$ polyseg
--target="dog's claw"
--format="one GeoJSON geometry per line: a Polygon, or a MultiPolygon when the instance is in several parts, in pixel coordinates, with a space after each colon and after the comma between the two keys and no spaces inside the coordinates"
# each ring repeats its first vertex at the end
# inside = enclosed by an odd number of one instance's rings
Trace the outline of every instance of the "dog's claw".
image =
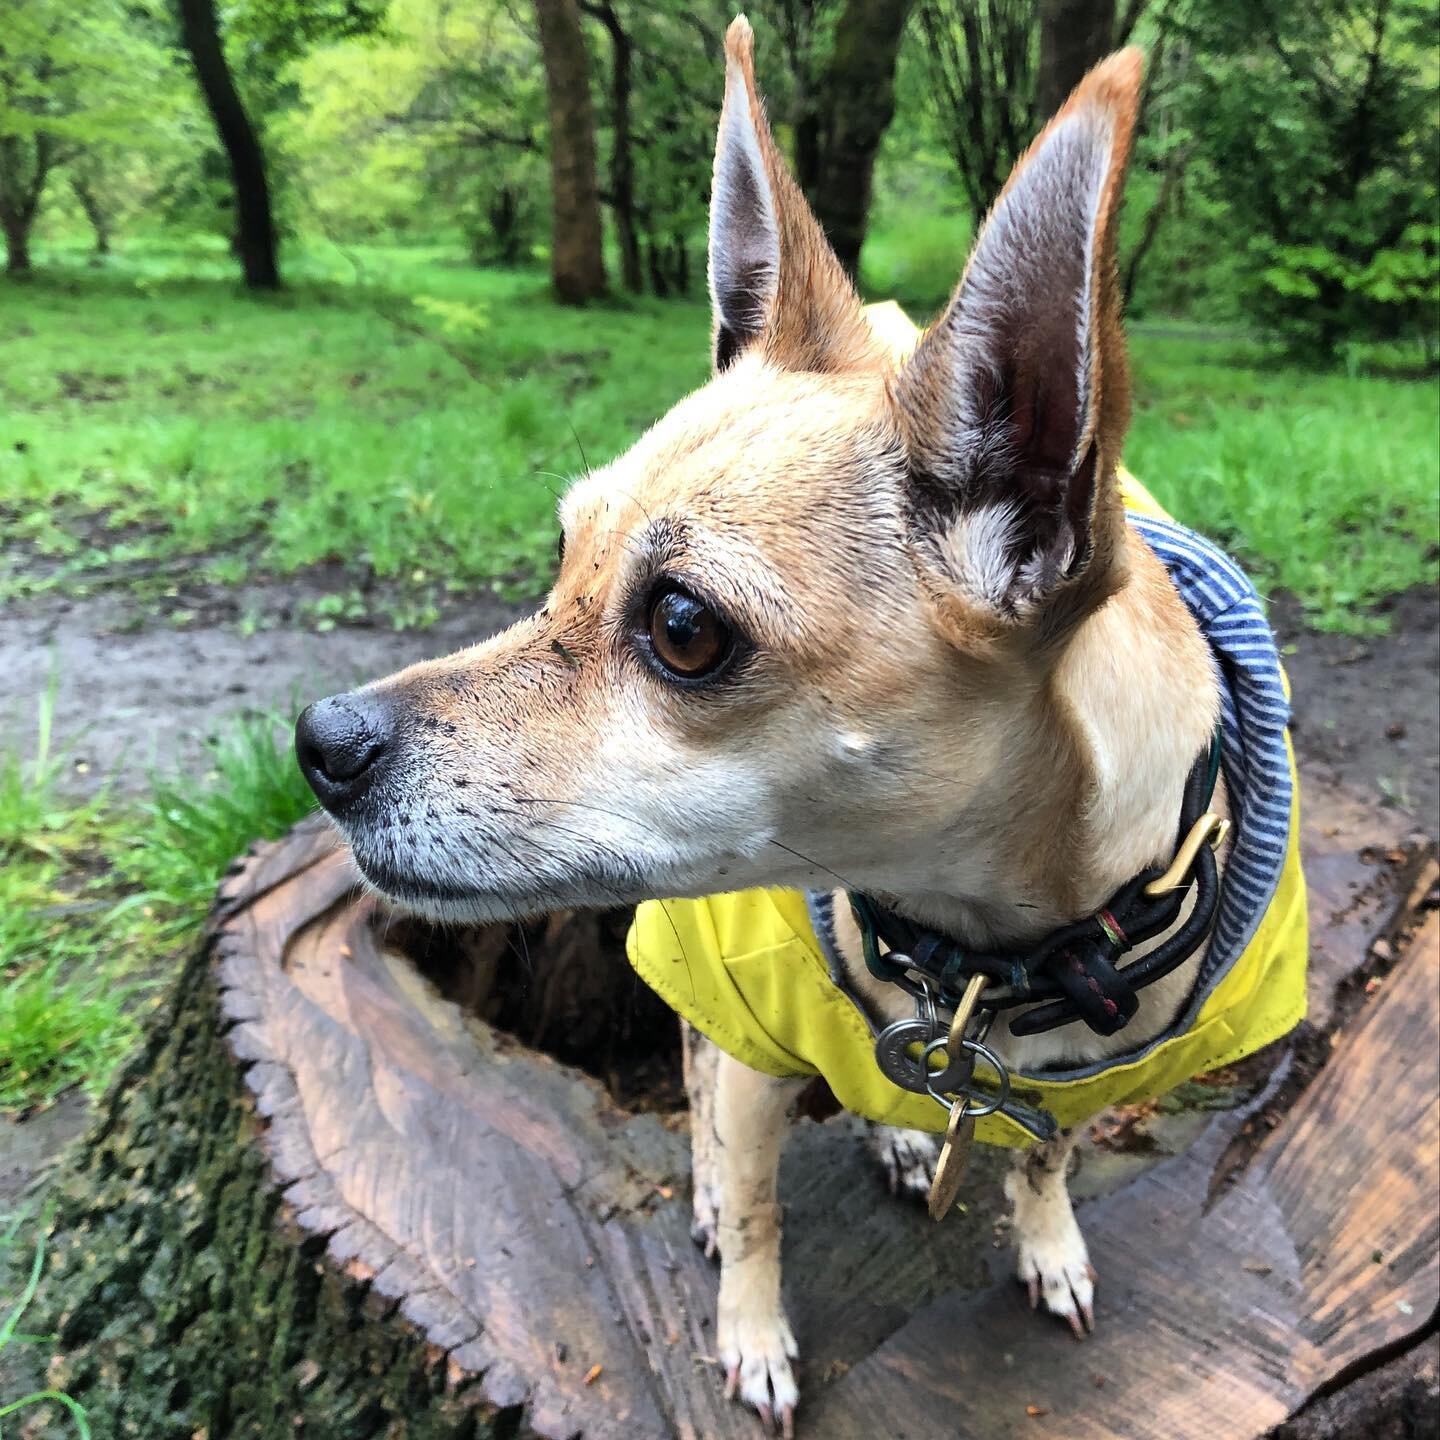
{"type": "Polygon", "coordinates": [[[692,1222],[690,1228],[691,1239],[708,1259],[715,1259],[718,1253],[719,1216],[718,1211],[718,1195],[714,1186],[697,1174],[692,1201],[692,1222]]]}
{"type": "Polygon", "coordinates": [[[1019,1278],[1025,1286],[1032,1310],[1044,1309],[1065,1322],[1076,1339],[1083,1340],[1095,1329],[1094,1294],[1095,1273],[1084,1254],[1083,1240],[1075,1229],[1069,1236],[1048,1244],[1022,1240],[1019,1247],[1019,1278]]]}
{"type": "Polygon", "coordinates": [[[697,1217],[691,1222],[690,1235],[692,1240],[707,1259],[714,1260],[718,1254],[718,1224],[712,1219],[697,1217]]]}
{"type": "Polygon", "coordinates": [[[714,1231],[697,1230],[692,1232],[692,1237],[706,1259],[714,1260],[718,1253],[717,1237],[714,1231]]]}
{"type": "Polygon", "coordinates": [[[726,1395],[753,1408],[768,1434],[793,1434],[793,1413],[799,1399],[791,1363],[797,1353],[794,1338],[782,1313],[749,1322],[727,1320],[723,1313],[717,1336],[721,1361],[726,1367],[726,1395]]]}
{"type": "Polygon", "coordinates": [[[887,1187],[891,1195],[924,1199],[928,1196],[939,1151],[939,1143],[936,1137],[923,1132],[897,1129],[881,1125],[872,1125],[867,1129],[866,1142],[881,1166],[887,1187]]]}

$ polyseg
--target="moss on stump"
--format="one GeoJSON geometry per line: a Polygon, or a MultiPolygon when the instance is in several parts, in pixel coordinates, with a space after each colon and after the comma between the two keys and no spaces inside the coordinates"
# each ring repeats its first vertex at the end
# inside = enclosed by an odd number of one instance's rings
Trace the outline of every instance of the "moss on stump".
{"type": "Polygon", "coordinates": [[[520,1414],[482,1405],[469,1377],[453,1381],[443,1351],[424,1341],[366,1281],[324,1262],[324,1238],[305,1235],[288,1217],[282,1197],[267,1177],[259,1120],[225,1041],[208,947],[189,960],[148,1030],[146,1042],[112,1089],[57,1196],[44,1285],[32,1325],[57,1335],[51,1380],[86,1406],[95,1435],[136,1440],[268,1440],[299,1435],[326,1440],[481,1440],[518,1433],[520,1414]]]}

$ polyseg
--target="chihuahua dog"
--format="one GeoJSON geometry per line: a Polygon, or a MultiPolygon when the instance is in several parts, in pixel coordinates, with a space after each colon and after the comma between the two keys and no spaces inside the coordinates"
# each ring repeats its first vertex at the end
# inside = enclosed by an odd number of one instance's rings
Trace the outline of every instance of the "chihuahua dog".
{"type": "MultiPolygon", "coordinates": [[[[369,881],[401,906],[443,922],[492,922],[554,910],[770,887],[864,891],[920,925],[978,947],[1021,946],[1099,907],[1135,872],[1170,859],[1187,775],[1215,730],[1221,702],[1212,654],[1160,561],[1126,520],[1116,476],[1131,400],[1114,260],[1117,217],[1138,102],[1142,62],[1132,49],[1097,66],[1020,160],[986,221],[949,306],[905,357],[878,336],[779,154],[754,82],[751,31],[742,17],[730,28],[709,227],[714,375],[615,461],[578,479],[561,503],[560,573],[540,612],[487,642],[311,707],[298,726],[301,763],[369,881]]],[[[697,1237],[720,1255],[718,1347],[731,1391],[789,1432],[796,1403],[795,1344],[781,1304],[776,1170],[789,1107],[801,1082],[757,1073],[693,1031],[687,1035],[697,1237]]],[[[1080,1333],[1092,1323],[1093,1274],[1066,1190],[1067,1134],[1022,1153],[1008,1182],[1021,1281],[1080,1333]]],[[[1074,1026],[992,1043],[1017,1070],[1101,1060],[1122,1042],[1074,1026]]],[[[1163,1032],[1193,986],[1199,954],[1143,992],[1123,1045],[1163,1032]]],[[[908,998],[868,975],[848,906],[836,904],[836,943],[855,989],[882,1018],[908,1014],[908,998]]],[[[896,1183],[928,1186],[937,1143],[930,1133],[892,1132],[876,1140],[896,1183]]]]}

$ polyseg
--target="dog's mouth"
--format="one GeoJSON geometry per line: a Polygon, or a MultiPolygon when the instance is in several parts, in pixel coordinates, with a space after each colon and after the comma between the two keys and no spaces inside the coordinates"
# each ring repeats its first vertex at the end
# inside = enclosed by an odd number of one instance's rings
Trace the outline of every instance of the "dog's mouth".
{"type": "Polygon", "coordinates": [[[634,905],[650,893],[639,893],[632,879],[624,884],[615,876],[581,873],[567,875],[563,883],[547,883],[534,876],[521,885],[488,875],[481,884],[412,871],[386,858],[371,854],[351,836],[352,857],[363,878],[393,907],[430,921],[466,925],[527,921],[562,910],[601,909],[634,905]]]}
{"type": "Polygon", "coordinates": [[[357,867],[367,882],[395,907],[431,920],[471,924],[527,920],[561,908],[570,908],[559,896],[537,890],[521,890],[509,887],[473,887],[406,872],[352,850],[357,867]]]}

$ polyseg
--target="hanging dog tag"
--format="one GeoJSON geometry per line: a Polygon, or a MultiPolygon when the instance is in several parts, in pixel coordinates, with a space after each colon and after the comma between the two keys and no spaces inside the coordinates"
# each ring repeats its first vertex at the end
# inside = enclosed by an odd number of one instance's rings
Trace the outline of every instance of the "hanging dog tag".
{"type": "Polygon", "coordinates": [[[945,1140],[936,1167],[928,1200],[928,1210],[933,1220],[940,1221],[953,1205],[966,1171],[975,1130],[975,1120],[964,1092],[973,1075],[974,1053],[965,1045],[966,1033],[986,983],[984,975],[974,975],[970,980],[954,1013],[946,1046],[951,1061],[946,1071],[955,1076],[955,1089],[961,1092],[951,1105],[945,1140]]]}
{"type": "Polygon", "coordinates": [[[952,1106],[945,1139],[935,1170],[927,1203],[930,1216],[935,1222],[943,1219],[954,1203],[965,1175],[975,1130],[975,1119],[969,1113],[968,1101],[962,1095],[952,1106]]]}

